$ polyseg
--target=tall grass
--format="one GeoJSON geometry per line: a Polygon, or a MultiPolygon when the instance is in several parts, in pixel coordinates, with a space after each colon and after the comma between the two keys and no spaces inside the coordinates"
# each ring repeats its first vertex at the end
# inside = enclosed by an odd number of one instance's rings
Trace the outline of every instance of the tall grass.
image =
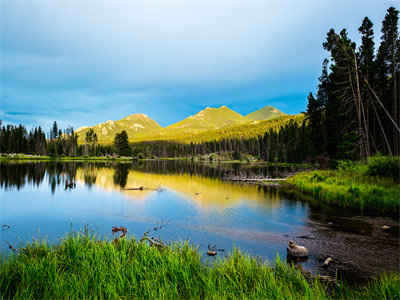
{"type": "Polygon", "coordinates": [[[75,234],[67,236],[59,245],[50,246],[45,243],[33,243],[20,250],[17,254],[2,259],[0,263],[0,298],[31,299],[54,299],[69,298],[76,299],[97,298],[120,299],[323,299],[339,297],[345,299],[395,299],[400,293],[400,277],[396,275],[387,276],[373,282],[368,286],[355,290],[342,285],[329,290],[316,280],[309,283],[298,270],[277,259],[274,267],[269,266],[236,250],[231,256],[210,266],[202,263],[198,251],[186,243],[172,245],[161,251],[132,239],[122,239],[117,243],[98,239],[93,236],[75,234]]]}
{"type": "Polygon", "coordinates": [[[288,179],[287,182],[297,187],[300,191],[312,196],[311,199],[314,203],[334,205],[345,208],[357,209],[362,212],[370,213],[380,215],[387,215],[398,217],[400,213],[400,185],[395,175],[398,169],[400,173],[400,159],[396,158],[374,157],[366,164],[351,162],[340,162],[337,170],[326,170],[301,172],[288,179]]]}

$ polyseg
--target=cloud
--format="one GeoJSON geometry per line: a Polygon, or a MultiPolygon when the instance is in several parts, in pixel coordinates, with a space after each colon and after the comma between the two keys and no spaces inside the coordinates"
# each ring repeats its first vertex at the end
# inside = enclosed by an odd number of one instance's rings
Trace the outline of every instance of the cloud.
{"type": "Polygon", "coordinates": [[[389,5],[399,5],[393,1],[385,1],[253,0],[186,1],[180,0],[164,0],[108,1],[104,0],[34,1],[1,1],[0,28],[1,32],[0,101],[6,111],[28,111],[33,113],[31,120],[56,119],[76,127],[111,119],[118,119],[133,112],[143,112],[165,125],[183,118],[208,105],[230,104],[241,112],[271,103],[286,103],[286,110],[291,113],[303,111],[306,93],[315,88],[325,54],[321,45],[329,28],[349,28],[350,36],[358,40],[357,28],[366,14],[379,25],[389,5]]]}

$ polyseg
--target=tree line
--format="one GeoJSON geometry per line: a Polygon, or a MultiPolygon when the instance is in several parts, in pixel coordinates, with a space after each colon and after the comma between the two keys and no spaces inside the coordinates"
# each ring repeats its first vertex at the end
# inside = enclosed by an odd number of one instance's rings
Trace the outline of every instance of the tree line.
{"type": "Polygon", "coordinates": [[[399,96],[400,40],[398,30],[398,19],[399,11],[390,6],[383,20],[379,47],[375,50],[373,22],[366,16],[358,30],[361,35],[361,44],[359,48],[348,36],[346,29],[341,30],[338,34],[333,28],[329,31],[322,47],[331,54],[329,59],[324,60],[317,93],[308,95],[307,116],[313,155],[324,155],[337,159],[362,159],[377,153],[400,156],[400,123],[399,96]]]}

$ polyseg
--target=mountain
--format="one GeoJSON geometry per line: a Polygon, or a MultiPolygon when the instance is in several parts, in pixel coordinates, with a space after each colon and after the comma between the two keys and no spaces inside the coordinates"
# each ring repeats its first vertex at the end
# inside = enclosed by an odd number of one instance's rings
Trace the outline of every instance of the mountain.
{"type": "Polygon", "coordinates": [[[94,130],[97,135],[99,144],[108,144],[112,143],[116,134],[124,130],[127,132],[129,137],[132,138],[136,135],[141,134],[148,133],[162,129],[162,127],[155,121],[150,118],[144,114],[132,114],[120,120],[114,121],[110,120],[99,124],[92,127],[88,127],[87,126],[79,128],[76,131],[79,137],[78,140],[79,143],[85,143],[85,135],[87,131],[91,128],[94,130]]]}
{"type": "Polygon", "coordinates": [[[259,121],[253,121],[242,124],[236,125],[229,127],[212,130],[201,132],[185,139],[183,137],[180,141],[184,143],[191,142],[199,143],[204,142],[224,139],[233,138],[253,138],[264,135],[266,131],[273,130],[279,130],[280,126],[285,126],[287,123],[292,122],[299,124],[303,122],[304,118],[304,114],[299,114],[295,115],[284,115],[272,119],[259,121]]]}
{"type": "Polygon", "coordinates": [[[98,137],[98,143],[103,144],[112,144],[114,140],[115,135],[123,130],[127,131],[130,142],[161,141],[173,141],[185,143],[209,141],[216,139],[238,137],[253,137],[262,134],[269,128],[276,128],[288,122],[292,119],[295,121],[302,119],[303,115],[287,115],[271,106],[267,106],[250,114],[245,117],[225,106],[217,108],[208,107],[194,115],[176,123],[164,128],[147,116],[143,114],[133,114],[117,121],[109,121],[90,127],[81,127],[75,132],[79,135],[78,142],[81,144],[85,143],[85,134],[91,127],[95,131],[98,137]]]}
{"type": "Polygon", "coordinates": [[[304,114],[298,114],[296,115],[284,115],[273,119],[258,121],[248,121],[244,123],[223,127],[218,129],[200,130],[196,131],[192,130],[164,130],[145,135],[137,135],[133,138],[129,140],[134,143],[154,141],[172,141],[182,143],[188,143],[192,142],[197,143],[224,139],[229,138],[250,138],[264,135],[265,132],[269,130],[279,130],[280,127],[285,125],[290,122],[294,122],[300,124],[304,121],[304,114]]]}
{"type": "Polygon", "coordinates": [[[285,116],[286,114],[280,111],[274,107],[268,105],[263,108],[251,113],[247,115],[246,114],[246,118],[256,121],[267,120],[282,116],[285,116]]]}
{"type": "Polygon", "coordinates": [[[222,106],[218,108],[212,108],[208,107],[198,113],[183,120],[167,127],[167,129],[176,129],[183,130],[198,131],[214,129],[218,129],[223,127],[246,123],[248,120],[240,114],[232,110],[225,106],[222,106]]]}

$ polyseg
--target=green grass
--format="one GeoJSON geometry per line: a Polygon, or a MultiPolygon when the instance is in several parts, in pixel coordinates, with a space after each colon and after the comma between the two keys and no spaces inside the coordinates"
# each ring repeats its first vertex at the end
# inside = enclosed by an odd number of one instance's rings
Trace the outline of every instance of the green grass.
{"type": "MultiPolygon", "coordinates": [[[[381,176],[385,173],[381,172],[379,176],[369,174],[377,174],[377,169],[380,170],[377,166],[384,162],[387,166],[387,160],[391,160],[396,164],[399,158],[388,158],[376,157],[370,159],[368,164],[355,163],[351,162],[340,162],[338,170],[325,170],[301,172],[288,179],[287,182],[293,185],[300,191],[310,196],[311,201],[320,205],[332,205],[340,207],[353,209],[370,214],[398,217],[400,213],[400,185],[394,176],[381,176]]],[[[397,167],[400,168],[400,163],[397,167]]]]}
{"type": "Polygon", "coordinates": [[[20,249],[18,253],[2,259],[0,263],[0,298],[7,299],[80,299],[95,298],[118,299],[327,299],[331,298],[352,299],[398,299],[400,292],[400,278],[398,274],[387,275],[363,287],[352,289],[342,284],[329,288],[317,280],[309,281],[296,269],[277,259],[274,268],[236,250],[231,256],[210,266],[203,264],[197,250],[186,243],[174,244],[161,251],[132,239],[122,239],[117,243],[98,239],[90,235],[74,234],[68,236],[58,245],[50,246],[45,243],[36,242],[20,249]]]}

